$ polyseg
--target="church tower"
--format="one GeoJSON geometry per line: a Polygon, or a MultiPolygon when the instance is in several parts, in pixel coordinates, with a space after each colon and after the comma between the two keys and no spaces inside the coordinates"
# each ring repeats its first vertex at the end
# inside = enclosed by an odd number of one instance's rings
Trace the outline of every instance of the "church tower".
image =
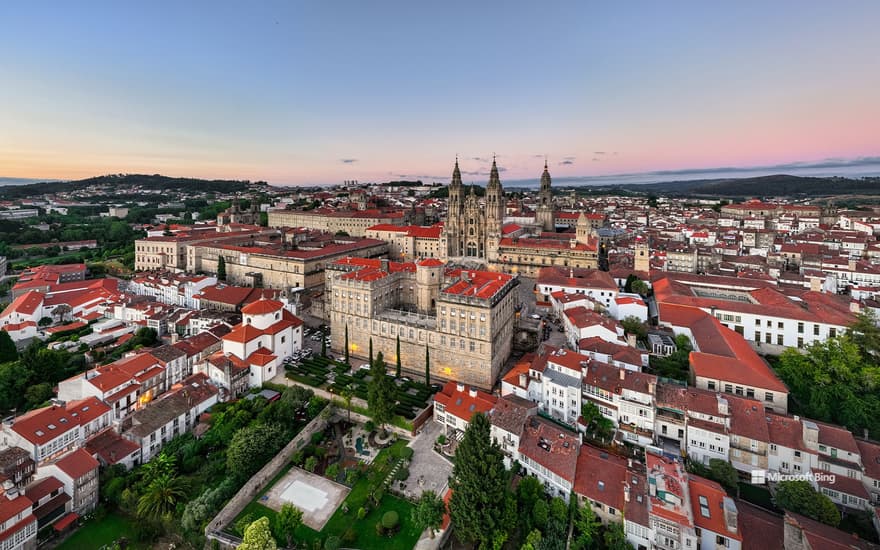
{"type": "Polygon", "coordinates": [[[544,169],[540,182],[540,187],[538,204],[536,212],[536,224],[546,231],[550,232],[555,231],[555,224],[551,186],[551,180],[546,159],[544,169]]]}
{"type": "Polygon", "coordinates": [[[589,242],[592,231],[591,225],[583,210],[579,216],[576,225],[576,242],[579,244],[588,244],[589,242]]]}
{"type": "Polygon", "coordinates": [[[463,236],[462,223],[464,204],[462,198],[463,187],[461,178],[461,174],[457,156],[451,182],[448,188],[448,205],[447,216],[441,236],[441,252],[444,252],[446,258],[454,257],[462,255],[462,250],[463,246],[461,241],[463,236]]]}
{"type": "Polygon", "coordinates": [[[486,190],[486,209],[485,213],[486,223],[486,257],[490,260],[495,261],[502,233],[502,229],[506,206],[503,191],[495,158],[494,157],[486,190]]]}
{"type": "Polygon", "coordinates": [[[636,239],[634,250],[635,248],[634,263],[634,271],[641,272],[650,272],[650,252],[648,241],[646,237],[641,236],[636,239]]]}

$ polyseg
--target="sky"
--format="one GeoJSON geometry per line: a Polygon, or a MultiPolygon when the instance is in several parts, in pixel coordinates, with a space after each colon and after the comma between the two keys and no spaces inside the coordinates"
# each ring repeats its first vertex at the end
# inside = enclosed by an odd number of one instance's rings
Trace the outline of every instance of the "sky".
{"type": "Polygon", "coordinates": [[[538,180],[546,156],[555,181],[582,181],[622,174],[671,179],[723,169],[745,174],[841,166],[844,173],[880,173],[880,1],[588,2],[241,1],[55,2],[0,2],[0,177],[70,179],[110,173],[159,173],[177,176],[248,179],[293,185],[408,179],[448,181],[457,154],[465,180],[483,183],[495,153],[503,181],[538,180]]]}

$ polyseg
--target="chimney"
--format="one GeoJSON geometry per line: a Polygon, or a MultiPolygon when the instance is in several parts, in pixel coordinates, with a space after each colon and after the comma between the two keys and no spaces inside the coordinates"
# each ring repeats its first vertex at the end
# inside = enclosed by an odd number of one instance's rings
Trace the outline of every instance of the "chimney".
{"type": "Polygon", "coordinates": [[[850,303],[850,308],[849,308],[852,313],[859,313],[860,311],[860,303],[856,300],[852,300],[850,303]]]}
{"type": "Polygon", "coordinates": [[[649,382],[648,385],[647,390],[648,388],[648,393],[653,396],[655,393],[655,383],[653,382],[649,382]]]}
{"type": "Polygon", "coordinates": [[[381,262],[381,270],[386,272],[390,272],[390,260],[386,258],[382,258],[380,264],[381,262]]]}
{"type": "Polygon", "coordinates": [[[464,384],[459,382],[458,384],[457,382],[456,388],[458,392],[464,392],[465,388],[464,384]]]}
{"type": "Polygon", "coordinates": [[[527,376],[525,373],[521,373],[520,375],[519,373],[519,385],[524,388],[527,384],[527,376]]]}
{"type": "Polygon", "coordinates": [[[625,380],[626,376],[626,369],[624,368],[620,368],[619,371],[619,378],[621,381],[625,380]]]}
{"type": "Polygon", "coordinates": [[[627,345],[631,347],[636,348],[637,346],[637,335],[635,334],[627,334],[626,338],[627,340],[627,345]]]}
{"type": "Polygon", "coordinates": [[[857,267],[857,263],[855,259],[850,259],[848,262],[848,270],[851,271],[855,271],[857,267]]]}
{"type": "Polygon", "coordinates": [[[630,500],[630,488],[628,484],[624,486],[624,498],[625,502],[629,502],[630,500]]]}
{"type": "Polygon", "coordinates": [[[475,398],[477,395],[477,389],[474,387],[470,387],[469,390],[469,395],[471,398],[475,398]]]}

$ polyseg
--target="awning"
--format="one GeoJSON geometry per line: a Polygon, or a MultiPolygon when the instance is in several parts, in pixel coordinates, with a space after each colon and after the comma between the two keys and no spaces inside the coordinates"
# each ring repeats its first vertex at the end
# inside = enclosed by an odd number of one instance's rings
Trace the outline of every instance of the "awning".
{"type": "Polygon", "coordinates": [[[59,532],[63,531],[74,523],[80,516],[76,512],[71,512],[59,520],[54,524],[54,530],[59,532]]]}

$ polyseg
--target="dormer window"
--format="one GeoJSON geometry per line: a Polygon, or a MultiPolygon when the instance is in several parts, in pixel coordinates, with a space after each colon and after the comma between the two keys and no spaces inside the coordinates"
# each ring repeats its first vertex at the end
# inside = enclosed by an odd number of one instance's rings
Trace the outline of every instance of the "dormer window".
{"type": "Polygon", "coordinates": [[[56,426],[53,424],[48,424],[48,429],[52,430],[56,429],[56,426]]]}
{"type": "Polygon", "coordinates": [[[276,320],[280,318],[280,312],[276,312],[275,314],[275,318],[276,320]]]}

